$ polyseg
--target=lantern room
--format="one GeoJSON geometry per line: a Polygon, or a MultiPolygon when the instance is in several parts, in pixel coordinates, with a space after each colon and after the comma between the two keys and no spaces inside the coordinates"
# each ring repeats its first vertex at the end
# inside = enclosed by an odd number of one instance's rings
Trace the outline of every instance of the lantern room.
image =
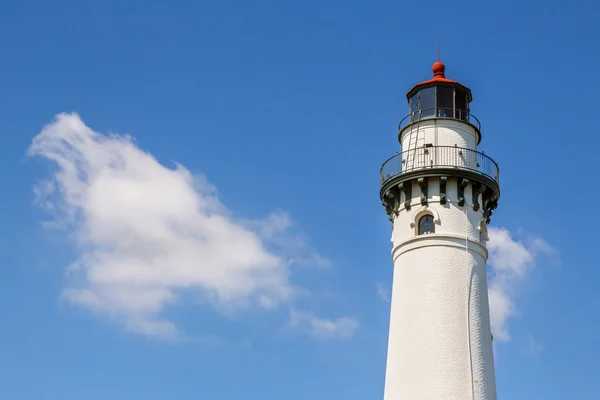
{"type": "Polygon", "coordinates": [[[424,119],[431,118],[450,118],[469,122],[469,104],[472,100],[471,90],[455,81],[445,78],[445,67],[443,63],[438,61],[434,63],[432,69],[434,77],[430,80],[422,82],[414,86],[407,94],[410,110],[410,123],[424,119]]]}

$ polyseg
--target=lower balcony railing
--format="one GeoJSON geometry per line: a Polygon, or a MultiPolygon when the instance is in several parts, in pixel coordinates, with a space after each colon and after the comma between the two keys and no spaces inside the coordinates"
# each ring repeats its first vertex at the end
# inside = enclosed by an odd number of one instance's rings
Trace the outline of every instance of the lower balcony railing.
{"type": "Polygon", "coordinates": [[[389,180],[399,175],[413,171],[422,169],[443,168],[453,168],[473,171],[479,173],[488,177],[499,183],[499,169],[497,163],[492,159],[483,153],[471,149],[452,146],[430,146],[428,147],[420,147],[402,152],[395,155],[383,163],[380,173],[382,185],[389,180]]]}

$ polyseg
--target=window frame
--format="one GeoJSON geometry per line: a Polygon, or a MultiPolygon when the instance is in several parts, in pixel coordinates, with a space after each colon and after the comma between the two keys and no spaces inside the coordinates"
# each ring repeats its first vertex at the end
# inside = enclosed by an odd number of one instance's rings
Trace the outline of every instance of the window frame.
{"type": "Polygon", "coordinates": [[[420,220],[420,218],[426,215],[432,215],[434,218],[434,225],[441,225],[441,221],[439,212],[434,207],[430,207],[426,205],[423,205],[413,211],[409,219],[410,223],[410,227],[413,231],[414,237],[419,236],[419,227],[418,223],[420,220]]]}
{"type": "Polygon", "coordinates": [[[418,220],[417,225],[417,236],[420,236],[428,234],[435,234],[435,218],[432,214],[428,213],[421,215],[418,220]],[[421,229],[425,228],[424,229],[430,228],[431,230],[424,231],[421,229]],[[426,219],[430,220],[425,222],[422,221],[426,219]]]}

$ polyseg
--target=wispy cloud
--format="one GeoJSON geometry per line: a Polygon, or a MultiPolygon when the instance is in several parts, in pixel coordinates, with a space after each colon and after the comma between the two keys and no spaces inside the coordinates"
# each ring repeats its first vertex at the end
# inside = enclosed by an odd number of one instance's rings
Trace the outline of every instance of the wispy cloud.
{"type": "Polygon", "coordinates": [[[495,338],[501,341],[511,340],[506,320],[517,313],[516,298],[521,284],[535,267],[540,255],[554,255],[558,252],[540,237],[530,237],[524,241],[514,240],[508,229],[489,227],[489,239],[488,243],[489,257],[488,263],[491,269],[491,273],[489,277],[489,294],[492,330],[495,338]]]}
{"type": "Polygon", "coordinates": [[[543,345],[539,342],[530,334],[528,337],[527,344],[527,350],[531,355],[535,356],[539,356],[541,353],[543,349],[543,345]]]}
{"type": "Polygon", "coordinates": [[[289,327],[308,334],[313,337],[320,338],[333,338],[337,337],[346,338],[352,336],[361,324],[354,318],[347,317],[335,319],[328,319],[319,317],[311,312],[292,309],[290,312],[289,327]]]}
{"type": "Polygon", "coordinates": [[[281,210],[273,211],[265,220],[247,222],[249,228],[255,230],[262,239],[269,243],[277,246],[281,252],[285,254],[289,265],[318,268],[326,268],[331,266],[331,261],[315,252],[311,247],[307,235],[297,232],[293,235],[289,235],[289,231],[295,227],[295,223],[289,215],[281,210]]]}
{"type": "Polygon", "coordinates": [[[383,301],[387,303],[390,303],[391,299],[391,290],[385,285],[381,283],[377,283],[376,286],[376,292],[378,297],[383,301]]]}
{"type": "MultiPolygon", "coordinates": [[[[27,154],[44,158],[55,166],[51,179],[36,186],[36,195],[40,205],[53,215],[57,226],[74,238],[79,256],[69,268],[70,282],[63,292],[64,299],[110,317],[133,331],[152,336],[170,338],[178,336],[178,328],[165,314],[165,308],[179,302],[183,293],[192,293],[217,309],[237,309],[241,307],[273,308],[293,298],[297,290],[290,280],[290,265],[305,265],[328,266],[330,261],[315,252],[308,243],[306,236],[293,233],[293,220],[286,214],[278,210],[260,222],[235,219],[219,201],[214,187],[203,176],[195,175],[179,164],[172,170],[162,165],[150,154],[140,149],[130,136],[101,134],[88,128],[76,114],[60,114],[35,137],[27,154]]],[[[297,323],[309,320],[313,331],[348,331],[355,321],[342,319],[332,326],[295,313],[297,323]]]]}

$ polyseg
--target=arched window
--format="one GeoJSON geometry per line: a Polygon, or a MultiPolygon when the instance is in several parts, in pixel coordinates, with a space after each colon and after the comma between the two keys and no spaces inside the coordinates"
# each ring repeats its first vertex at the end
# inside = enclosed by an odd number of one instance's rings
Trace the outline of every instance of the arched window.
{"type": "Polygon", "coordinates": [[[434,218],[433,216],[428,214],[421,217],[419,221],[419,225],[418,234],[421,235],[435,232],[434,218]]]}

